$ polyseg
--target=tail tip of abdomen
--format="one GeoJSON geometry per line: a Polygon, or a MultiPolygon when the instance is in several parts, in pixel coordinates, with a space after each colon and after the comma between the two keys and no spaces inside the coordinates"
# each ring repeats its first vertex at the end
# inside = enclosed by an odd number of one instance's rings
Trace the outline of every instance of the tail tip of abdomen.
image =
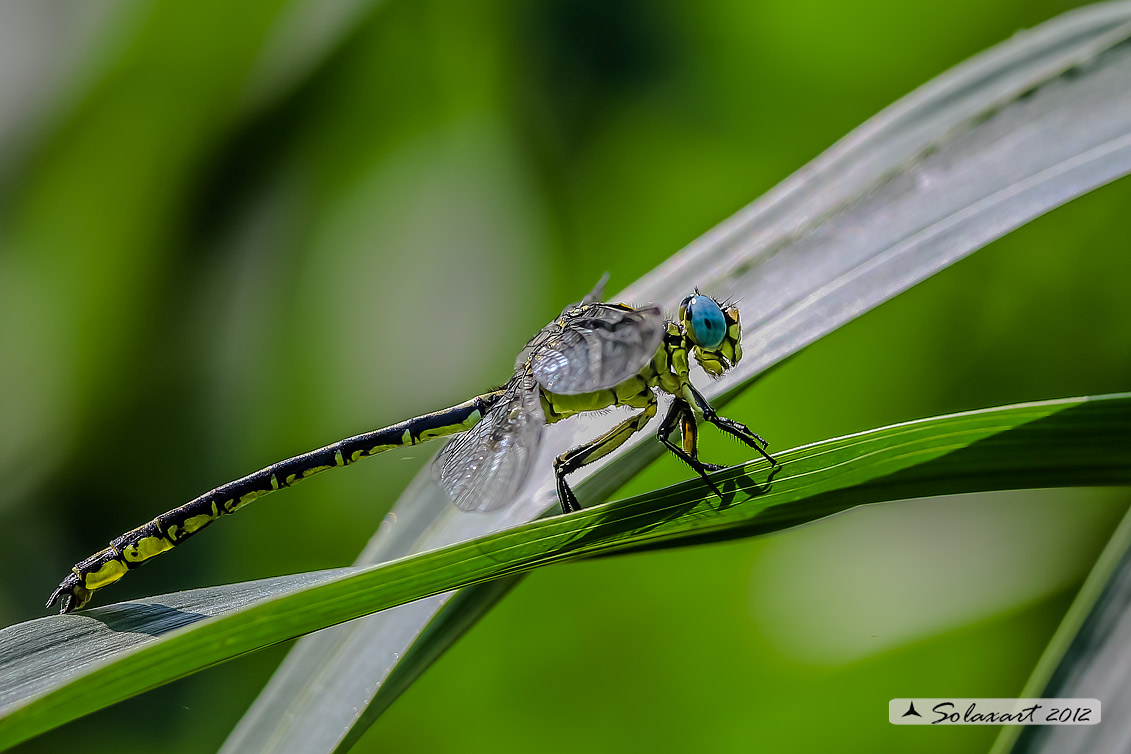
{"type": "Polygon", "coordinates": [[[92,592],[83,586],[77,574],[71,572],[52,593],[45,604],[48,609],[59,603],[59,614],[66,614],[83,607],[91,598],[92,592]]]}

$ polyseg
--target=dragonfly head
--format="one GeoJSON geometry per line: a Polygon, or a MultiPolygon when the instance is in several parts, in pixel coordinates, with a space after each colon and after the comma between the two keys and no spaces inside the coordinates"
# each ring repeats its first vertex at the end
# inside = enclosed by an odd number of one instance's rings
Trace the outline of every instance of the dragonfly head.
{"type": "Polygon", "coordinates": [[[740,339],[741,333],[738,308],[697,293],[682,300],[679,311],[679,322],[692,345],[695,358],[708,374],[717,377],[738,363],[742,356],[740,339]]]}

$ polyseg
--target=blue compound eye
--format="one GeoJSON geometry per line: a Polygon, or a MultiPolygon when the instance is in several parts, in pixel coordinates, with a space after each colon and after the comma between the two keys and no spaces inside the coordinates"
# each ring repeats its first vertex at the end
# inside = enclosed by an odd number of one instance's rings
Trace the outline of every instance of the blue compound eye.
{"type": "Polygon", "coordinates": [[[695,295],[687,303],[687,316],[690,327],[690,334],[693,341],[702,348],[710,350],[719,347],[722,343],[726,334],[727,325],[724,315],[718,304],[708,296],[695,295]]]}

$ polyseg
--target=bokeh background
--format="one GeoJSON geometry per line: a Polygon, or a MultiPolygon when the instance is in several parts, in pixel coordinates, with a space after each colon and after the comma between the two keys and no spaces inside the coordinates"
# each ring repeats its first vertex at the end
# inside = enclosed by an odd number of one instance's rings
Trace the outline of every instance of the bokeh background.
{"type": "MultiPolygon", "coordinates": [[[[0,619],[6,624],[43,614],[42,602],[70,565],[121,532],[226,480],[338,438],[453,403],[504,379],[522,342],[607,270],[618,289],[777,183],[878,110],[964,58],[1077,4],[1050,0],[671,2],[576,0],[198,2],[30,0],[0,3],[0,619]]],[[[551,567],[529,577],[394,705],[360,742],[358,751],[985,752],[994,728],[900,729],[886,723],[886,700],[898,696],[1015,696],[1130,498],[1124,490],[1071,490],[973,496],[872,506],[774,537],[551,567]]],[[[807,349],[727,408],[781,448],[896,421],[989,405],[1127,389],[1131,375],[1128,218],[1131,184],[1125,179],[1052,212],[807,349]]],[[[263,501],[128,579],[106,596],[117,599],[350,563],[427,453],[391,454],[263,501]]],[[[280,646],[210,670],[75,722],[20,747],[23,752],[110,752],[143,742],[165,752],[215,751],[285,651],[280,646]]],[[[660,460],[622,492],[637,492],[687,477],[676,460],[660,460]]],[[[709,435],[704,455],[738,462],[742,452],[709,435]]]]}

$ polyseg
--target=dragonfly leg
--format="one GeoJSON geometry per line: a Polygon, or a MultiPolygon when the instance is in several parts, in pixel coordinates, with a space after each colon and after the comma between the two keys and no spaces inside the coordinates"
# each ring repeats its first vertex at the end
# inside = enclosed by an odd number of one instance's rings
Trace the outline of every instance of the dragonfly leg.
{"type": "Polygon", "coordinates": [[[677,397],[673,401],[657,433],[658,439],[674,454],[690,466],[716,494],[722,497],[722,493],[709,477],[708,472],[716,471],[725,467],[718,464],[707,463],[699,460],[697,448],[698,429],[693,413],[685,400],[677,397]],[[681,431],[682,447],[671,440],[671,436],[678,427],[681,431]]]}
{"type": "Polygon", "coordinates": [[[748,446],[754,449],[775,467],[779,465],[778,461],[769,454],[765,449],[768,444],[765,440],[741,423],[718,414],[710,405],[704,396],[692,387],[691,391],[706,420],[728,434],[732,435],[748,446]]]}
{"type": "Polygon", "coordinates": [[[640,396],[642,402],[646,401],[641,412],[635,414],[594,440],[569,450],[555,459],[554,466],[558,496],[563,513],[575,512],[582,509],[575,495],[565,480],[566,475],[586,465],[603,457],[622,445],[629,437],[644,428],[657,412],[657,400],[650,390],[640,396]]]}

